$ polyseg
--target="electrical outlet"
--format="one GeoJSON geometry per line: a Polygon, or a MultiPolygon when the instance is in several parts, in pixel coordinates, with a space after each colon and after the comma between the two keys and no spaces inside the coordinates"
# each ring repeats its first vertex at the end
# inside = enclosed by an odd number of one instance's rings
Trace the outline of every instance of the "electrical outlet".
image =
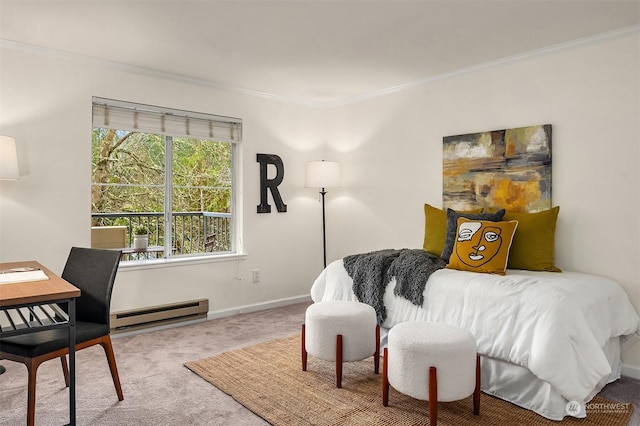
{"type": "Polygon", "coordinates": [[[259,269],[255,269],[252,271],[253,281],[254,283],[258,283],[260,280],[260,271],[259,269]]]}

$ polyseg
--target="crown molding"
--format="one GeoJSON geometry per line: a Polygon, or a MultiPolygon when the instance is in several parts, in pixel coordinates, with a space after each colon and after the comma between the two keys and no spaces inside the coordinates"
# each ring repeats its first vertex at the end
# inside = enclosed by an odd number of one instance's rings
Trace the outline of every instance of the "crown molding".
{"type": "Polygon", "coordinates": [[[92,63],[95,65],[140,75],[157,78],[188,84],[239,93],[247,95],[275,100],[282,102],[314,107],[323,107],[323,103],[268,93],[263,91],[236,86],[209,80],[191,77],[176,73],[172,73],[94,57],[20,42],[4,39],[0,39],[0,47],[36,54],[64,59],[77,60],[92,63]]]}
{"type": "Polygon", "coordinates": [[[231,85],[204,79],[195,78],[175,73],[171,73],[73,53],[28,44],[4,39],[0,39],[0,47],[25,51],[38,54],[93,62],[98,65],[136,74],[194,85],[217,89],[309,107],[324,108],[333,108],[388,95],[437,81],[475,72],[518,62],[532,58],[626,37],[640,33],[640,25],[633,25],[606,32],[510,56],[420,79],[402,84],[328,102],[322,102],[287,96],[278,95],[258,90],[231,85]]]}
{"type": "Polygon", "coordinates": [[[351,97],[344,98],[335,102],[323,103],[322,106],[327,107],[334,107],[341,106],[398,92],[436,81],[456,77],[460,75],[472,73],[481,70],[497,67],[522,61],[532,58],[546,55],[603,42],[622,38],[640,33],[640,25],[626,26],[619,29],[582,38],[506,57],[432,76],[395,86],[365,93],[351,97]]]}

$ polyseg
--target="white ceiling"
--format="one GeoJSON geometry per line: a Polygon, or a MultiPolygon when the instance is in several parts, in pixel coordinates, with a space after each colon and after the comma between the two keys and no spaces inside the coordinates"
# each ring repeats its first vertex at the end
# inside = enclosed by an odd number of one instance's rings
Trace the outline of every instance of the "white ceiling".
{"type": "Polygon", "coordinates": [[[311,104],[334,104],[392,88],[426,80],[482,64],[611,32],[639,31],[640,0],[524,0],[368,1],[364,0],[336,1],[291,0],[287,1],[151,0],[0,0],[0,39],[15,46],[36,46],[115,62],[210,84],[251,91],[311,104]]]}

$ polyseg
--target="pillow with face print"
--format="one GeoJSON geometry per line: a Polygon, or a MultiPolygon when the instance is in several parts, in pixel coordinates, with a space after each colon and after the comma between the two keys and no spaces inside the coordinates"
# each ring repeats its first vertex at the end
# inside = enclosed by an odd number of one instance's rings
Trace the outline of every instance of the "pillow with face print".
{"type": "Polygon", "coordinates": [[[509,252],[518,223],[517,220],[497,222],[459,218],[453,250],[446,268],[475,272],[490,273],[504,275],[507,267],[509,252]]]}
{"type": "Polygon", "coordinates": [[[447,209],[447,224],[446,237],[441,256],[442,259],[448,262],[452,252],[454,243],[457,236],[456,232],[458,219],[462,217],[475,220],[496,221],[502,221],[505,213],[504,208],[494,212],[489,212],[474,214],[470,214],[461,212],[457,212],[451,209],[447,209]]]}

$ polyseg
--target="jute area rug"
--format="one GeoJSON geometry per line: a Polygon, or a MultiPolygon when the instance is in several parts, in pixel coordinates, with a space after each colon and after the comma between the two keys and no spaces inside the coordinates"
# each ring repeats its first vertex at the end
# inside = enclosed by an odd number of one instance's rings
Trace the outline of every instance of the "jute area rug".
{"type": "MultiPolygon", "coordinates": [[[[297,335],[187,363],[186,367],[232,397],[241,404],[273,425],[283,426],[300,425],[429,425],[428,402],[412,399],[390,388],[389,407],[382,406],[381,374],[373,374],[373,359],[344,364],[342,389],[335,387],[335,367],[333,362],[322,361],[309,356],[307,372],[301,370],[300,335],[297,335]]],[[[449,426],[483,425],[512,426],[548,425],[615,426],[627,425],[631,414],[632,406],[625,412],[587,412],[587,419],[567,418],[561,423],[548,420],[534,413],[483,393],[481,397],[480,416],[474,416],[472,397],[459,401],[438,404],[438,425],[449,426]]],[[[592,402],[608,403],[603,398],[596,398],[592,402]]]]}

